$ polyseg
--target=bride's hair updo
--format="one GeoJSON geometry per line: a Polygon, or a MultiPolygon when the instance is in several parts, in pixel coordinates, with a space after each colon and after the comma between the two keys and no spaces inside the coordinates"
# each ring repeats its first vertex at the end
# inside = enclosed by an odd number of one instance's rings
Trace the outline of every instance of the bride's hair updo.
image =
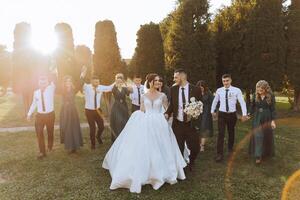
{"type": "Polygon", "coordinates": [[[147,75],[146,78],[146,83],[147,81],[146,86],[147,87],[145,88],[150,89],[150,84],[153,80],[154,82],[154,80],[158,75],[159,74],[151,73],[147,75]]]}

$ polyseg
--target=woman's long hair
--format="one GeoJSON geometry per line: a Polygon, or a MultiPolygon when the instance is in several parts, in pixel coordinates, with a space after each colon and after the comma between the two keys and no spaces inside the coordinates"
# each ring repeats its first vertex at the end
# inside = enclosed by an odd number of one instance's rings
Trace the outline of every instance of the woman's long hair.
{"type": "Polygon", "coordinates": [[[254,99],[258,102],[262,100],[261,95],[259,94],[257,89],[260,88],[266,91],[266,100],[268,104],[271,104],[272,102],[272,97],[273,93],[270,86],[268,82],[264,80],[261,80],[257,82],[256,87],[256,99],[254,99]]]}
{"type": "Polygon", "coordinates": [[[154,81],[154,79],[159,75],[155,73],[151,73],[147,75],[146,78],[146,88],[149,89],[150,89],[150,83],[154,81]]]}
{"type": "Polygon", "coordinates": [[[201,80],[199,81],[198,81],[196,85],[198,88],[203,87],[204,89],[204,94],[206,94],[210,92],[210,90],[207,83],[205,82],[207,81],[201,80]]]}

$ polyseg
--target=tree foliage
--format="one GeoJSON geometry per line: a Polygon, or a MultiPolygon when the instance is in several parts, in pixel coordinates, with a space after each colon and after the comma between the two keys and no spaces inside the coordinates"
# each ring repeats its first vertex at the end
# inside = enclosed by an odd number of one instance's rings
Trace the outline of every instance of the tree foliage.
{"type": "Polygon", "coordinates": [[[72,76],[73,81],[77,89],[79,88],[79,80],[81,67],[77,64],[75,57],[74,41],[73,36],[72,29],[70,25],[66,23],[59,23],[55,25],[55,31],[57,38],[58,44],[56,49],[53,55],[54,62],[57,68],[58,76],[58,83],[60,87],[63,83],[63,78],[67,75],[72,76]]]}
{"type": "Polygon", "coordinates": [[[300,5],[300,1],[298,0],[294,0],[291,5],[289,9],[288,16],[288,22],[287,26],[288,30],[287,32],[288,38],[288,44],[287,65],[287,72],[289,79],[294,87],[295,94],[294,97],[294,103],[295,101],[294,109],[296,110],[300,110],[300,56],[300,5]]]}
{"type": "Polygon", "coordinates": [[[184,68],[190,76],[190,81],[195,82],[201,79],[206,80],[211,86],[215,86],[215,56],[214,43],[212,33],[209,28],[210,22],[209,5],[207,0],[183,0],[178,2],[178,7],[165,19],[161,25],[164,39],[165,59],[168,71],[173,71],[177,68],[184,68]]]}
{"type": "Polygon", "coordinates": [[[117,34],[113,22],[109,20],[103,20],[105,21],[100,21],[96,23],[95,32],[94,48],[93,65],[94,69],[93,70],[94,74],[100,77],[101,83],[106,84],[110,84],[114,78],[115,74],[125,70],[121,68],[124,66],[121,60],[120,50],[117,41],[117,34]]]}
{"type": "Polygon", "coordinates": [[[145,77],[149,73],[157,73],[164,76],[165,69],[164,54],[163,42],[161,34],[159,25],[152,22],[148,24],[142,25],[137,33],[137,46],[135,50],[135,53],[132,60],[130,64],[130,70],[131,74],[139,74],[145,77]]]}

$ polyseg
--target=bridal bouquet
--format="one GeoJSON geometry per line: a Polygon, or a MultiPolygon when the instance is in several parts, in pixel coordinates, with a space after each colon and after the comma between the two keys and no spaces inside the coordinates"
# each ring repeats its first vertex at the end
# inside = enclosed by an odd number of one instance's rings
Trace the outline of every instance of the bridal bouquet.
{"type": "Polygon", "coordinates": [[[203,111],[203,103],[200,101],[196,101],[195,97],[193,97],[190,99],[191,103],[187,103],[185,106],[184,112],[190,117],[193,119],[197,119],[203,111]]]}

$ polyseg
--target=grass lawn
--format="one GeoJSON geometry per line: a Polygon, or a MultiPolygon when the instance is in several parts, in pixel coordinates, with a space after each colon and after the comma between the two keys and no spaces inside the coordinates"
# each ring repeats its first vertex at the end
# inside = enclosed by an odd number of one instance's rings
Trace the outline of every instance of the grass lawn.
{"type": "MultiPolygon", "coordinates": [[[[108,172],[101,168],[104,156],[111,144],[108,129],[104,135],[104,144],[92,152],[89,144],[88,129],[84,129],[84,147],[75,155],[69,155],[59,143],[59,133],[55,132],[55,142],[54,151],[44,160],[36,160],[37,148],[35,133],[31,132],[9,133],[0,133],[0,200],[23,199],[81,199],[171,199],[206,199],[211,200],[220,199],[234,199],[248,200],[256,199],[267,200],[280,199],[284,187],[290,176],[300,169],[300,117],[294,116],[292,117],[279,119],[276,134],[276,157],[257,167],[247,155],[248,143],[246,136],[250,126],[250,122],[238,125],[236,143],[239,148],[235,156],[231,161],[220,164],[214,163],[216,136],[210,140],[206,148],[206,152],[200,154],[196,164],[196,171],[188,173],[186,180],[172,186],[165,184],[160,190],[156,191],[149,186],[144,186],[141,194],[132,194],[125,190],[110,191],[109,187],[111,179],[108,172]]],[[[300,199],[300,177],[289,187],[288,199],[295,200],[300,199]]],[[[284,109],[278,103],[279,109],[284,109]]]]}

